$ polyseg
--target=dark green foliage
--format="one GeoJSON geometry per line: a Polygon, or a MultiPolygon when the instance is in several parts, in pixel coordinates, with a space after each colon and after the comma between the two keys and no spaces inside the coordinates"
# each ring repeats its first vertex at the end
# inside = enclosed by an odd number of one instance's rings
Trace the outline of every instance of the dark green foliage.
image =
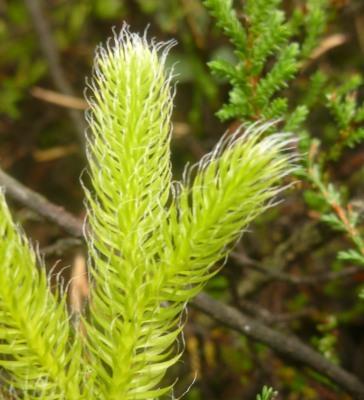
{"type": "Polygon", "coordinates": [[[299,70],[301,61],[310,55],[325,27],[326,14],[325,9],[327,1],[310,1],[307,6],[307,13],[305,17],[298,9],[293,18],[289,20],[282,9],[280,0],[268,1],[259,1],[249,0],[244,3],[243,16],[239,21],[231,3],[223,0],[208,0],[203,2],[217,21],[217,25],[229,38],[234,45],[234,50],[238,59],[234,64],[224,61],[214,61],[209,63],[212,73],[219,77],[225,77],[232,86],[229,95],[229,100],[217,114],[221,120],[236,119],[251,121],[259,119],[283,118],[287,120],[286,128],[293,130],[302,125],[309,111],[302,105],[293,111],[289,110],[288,99],[282,96],[282,89],[287,88],[299,70]],[[293,40],[301,26],[307,29],[307,33],[301,45],[293,40]]]}
{"type": "Polygon", "coordinates": [[[305,31],[305,37],[301,49],[301,56],[304,58],[309,57],[311,53],[317,45],[317,43],[321,35],[324,33],[327,22],[328,16],[327,8],[328,4],[328,0],[307,0],[305,17],[304,15],[303,20],[305,31]]]}
{"type": "Polygon", "coordinates": [[[327,106],[337,126],[337,137],[328,155],[332,159],[337,160],[340,156],[345,148],[346,147],[352,148],[361,143],[364,138],[364,104],[358,103],[357,96],[359,88],[363,87],[363,82],[362,77],[358,75],[354,75],[348,79],[348,81],[342,85],[329,91],[327,95],[327,106]]]}
{"type": "Polygon", "coordinates": [[[235,12],[232,7],[232,0],[221,1],[217,0],[206,0],[204,3],[206,7],[210,9],[211,13],[216,19],[217,25],[226,35],[230,40],[235,47],[235,50],[238,57],[242,57],[247,44],[247,39],[245,30],[242,26],[235,12]]]}

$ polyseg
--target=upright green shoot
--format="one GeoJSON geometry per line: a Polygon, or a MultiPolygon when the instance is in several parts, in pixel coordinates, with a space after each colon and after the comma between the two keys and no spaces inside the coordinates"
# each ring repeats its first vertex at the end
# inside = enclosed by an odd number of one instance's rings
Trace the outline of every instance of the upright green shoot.
{"type": "Polygon", "coordinates": [[[9,212],[1,194],[0,209],[0,264],[2,269],[0,291],[0,365],[6,369],[12,387],[23,391],[25,399],[150,400],[171,393],[173,386],[162,382],[169,367],[177,362],[181,354],[177,341],[183,327],[181,317],[188,301],[202,289],[207,280],[219,270],[217,263],[226,257],[231,247],[254,218],[268,207],[281,190],[280,180],[292,171],[295,155],[290,149],[294,141],[286,134],[265,135],[267,129],[273,130],[274,123],[254,124],[225,135],[213,152],[207,155],[194,167],[186,170],[185,179],[179,183],[172,183],[170,156],[171,118],[174,91],[171,72],[165,68],[166,56],[173,42],[159,43],[132,33],[125,24],[123,29],[97,50],[93,76],[90,82],[88,154],[91,189],[86,190],[88,212],[86,234],[89,256],[91,292],[88,310],[82,318],[84,327],[82,336],[69,324],[64,297],[51,295],[44,269],[38,271],[34,255],[11,221],[9,212]]]}

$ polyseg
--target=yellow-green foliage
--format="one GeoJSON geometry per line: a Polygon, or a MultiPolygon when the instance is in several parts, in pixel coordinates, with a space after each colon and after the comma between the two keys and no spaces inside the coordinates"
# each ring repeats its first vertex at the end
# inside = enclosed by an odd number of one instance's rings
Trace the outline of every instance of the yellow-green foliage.
{"type": "Polygon", "coordinates": [[[36,256],[13,223],[2,192],[0,192],[0,341],[0,365],[3,369],[3,378],[15,389],[20,389],[26,399],[79,399],[79,379],[80,357],[77,357],[79,346],[76,340],[71,340],[69,319],[66,313],[64,299],[58,299],[49,290],[44,268],[38,270],[36,266],[36,256]]]}
{"type": "Polygon", "coordinates": [[[188,301],[200,291],[207,279],[218,270],[213,266],[226,256],[231,244],[238,239],[248,223],[268,206],[268,202],[280,191],[279,180],[292,170],[292,156],[287,151],[292,141],[284,134],[274,134],[264,138],[264,133],[272,124],[253,125],[224,137],[213,152],[202,159],[198,165],[187,171],[182,183],[173,183],[170,162],[171,114],[173,106],[172,73],[165,68],[165,58],[172,43],[157,43],[124,29],[97,51],[93,77],[90,83],[88,154],[92,189],[86,192],[88,213],[86,239],[89,251],[91,294],[89,309],[83,318],[86,334],[81,340],[66,316],[63,297],[57,298],[48,291],[44,270],[37,270],[34,255],[13,226],[3,198],[0,210],[0,264],[1,268],[0,303],[0,361],[9,385],[26,393],[21,398],[122,400],[155,399],[170,391],[172,387],[161,387],[161,381],[169,366],[177,362],[181,352],[176,343],[182,328],[181,315],[188,301]]]}

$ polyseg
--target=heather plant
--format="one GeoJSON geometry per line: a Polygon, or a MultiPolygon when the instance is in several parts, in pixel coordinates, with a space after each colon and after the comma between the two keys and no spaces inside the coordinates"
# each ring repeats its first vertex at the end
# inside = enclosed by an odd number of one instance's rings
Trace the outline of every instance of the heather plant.
{"type": "MultiPolygon", "coordinates": [[[[284,128],[297,132],[302,153],[302,168],[299,173],[303,188],[303,197],[309,209],[334,231],[343,233],[349,240],[348,247],[337,251],[337,260],[344,264],[364,265],[364,240],[362,230],[363,205],[361,201],[349,198],[349,190],[344,183],[334,183],[333,165],[342,158],[345,150],[354,149],[364,142],[364,105],[362,100],[363,76],[356,72],[346,73],[341,81],[331,78],[326,70],[314,69],[306,71],[319,44],[319,40],[327,28],[332,11],[328,0],[308,0],[304,7],[293,8],[289,15],[283,11],[281,0],[267,1],[246,0],[240,10],[235,8],[233,1],[205,0],[204,4],[216,22],[217,26],[230,41],[236,56],[236,61],[220,59],[211,61],[209,66],[213,74],[229,83],[230,89],[227,101],[216,115],[223,121],[247,123],[258,119],[281,118],[284,128]],[[313,124],[309,117],[317,114],[317,109],[327,121],[318,128],[316,119],[313,124]],[[301,78],[306,75],[307,83],[301,91],[294,78],[301,78]],[[238,17],[238,12],[243,13],[243,18],[238,17]],[[317,133],[321,128],[323,132],[317,133]]],[[[317,342],[326,344],[320,350],[327,358],[336,359],[335,348],[337,342],[334,332],[336,324],[323,324],[329,327],[317,342]]],[[[363,297],[364,292],[362,288],[358,294],[363,297]]],[[[318,331],[322,332],[321,325],[317,325],[318,331]]]]}
{"type": "Polygon", "coordinates": [[[209,63],[212,73],[218,77],[226,79],[231,85],[228,101],[222,107],[217,114],[220,119],[226,121],[234,118],[242,120],[253,121],[259,119],[284,118],[286,130],[295,130],[300,127],[307,115],[308,109],[307,104],[299,104],[292,108],[282,90],[289,87],[305,61],[317,44],[318,39],[325,29],[327,18],[327,0],[308,0],[306,6],[308,10],[304,13],[297,7],[289,18],[282,9],[282,1],[250,0],[245,1],[241,11],[244,13],[244,18],[239,19],[232,1],[212,0],[205,0],[204,4],[216,21],[217,25],[229,39],[233,46],[236,57],[236,62],[222,59],[214,60],[209,63]],[[301,43],[297,40],[299,36],[303,37],[301,43]]]}
{"type": "MultiPolygon", "coordinates": [[[[187,302],[200,292],[208,279],[216,274],[232,246],[253,219],[268,207],[282,189],[281,179],[292,172],[295,157],[289,149],[294,143],[289,135],[281,133],[265,134],[275,129],[275,124],[268,122],[246,125],[226,134],[213,151],[192,168],[187,168],[182,182],[173,182],[170,159],[171,119],[174,89],[172,82],[173,72],[165,67],[167,53],[173,42],[159,43],[124,28],[97,50],[92,78],[89,83],[88,142],[88,157],[91,188],[86,189],[87,207],[86,240],[89,252],[90,300],[79,324],[72,324],[66,306],[66,294],[59,290],[52,292],[41,261],[12,220],[2,192],[0,206],[0,263],[1,267],[0,298],[0,365],[3,370],[4,384],[15,398],[38,399],[156,399],[173,392],[173,386],[162,382],[168,368],[178,361],[182,350],[181,334],[187,302]]],[[[273,390],[265,388],[261,398],[271,398],[273,390]]]]}
{"type": "Polygon", "coordinates": [[[209,65],[213,73],[227,80],[231,86],[228,101],[217,114],[221,120],[237,119],[242,122],[254,121],[261,118],[281,118],[286,129],[297,131],[301,138],[300,144],[304,152],[303,162],[304,168],[300,170],[300,176],[310,185],[303,194],[310,208],[320,212],[320,218],[335,230],[346,233],[355,248],[338,252],[339,259],[353,262],[360,265],[364,264],[364,241],[358,227],[361,221],[361,209],[356,210],[344,197],[345,187],[338,188],[330,181],[329,173],[330,162],[339,160],[346,148],[354,148],[362,143],[364,136],[364,105],[358,93],[363,86],[363,77],[357,73],[350,74],[342,84],[334,84],[323,71],[317,70],[311,74],[309,84],[303,94],[295,94],[302,99],[296,107],[290,107],[289,100],[282,89],[291,85],[295,76],[304,71],[306,64],[327,26],[329,13],[327,0],[318,0],[307,1],[305,12],[298,8],[293,10],[289,19],[283,11],[281,0],[267,1],[247,0],[244,4],[244,21],[239,20],[232,1],[214,0],[205,0],[204,4],[216,20],[218,26],[232,43],[237,57],[237,61],[213,60],[209,65]],[[331,123],[327,129],[326,135],[319,139],[309,128],[308,115],[321,106],[323,107],[322,113],[326,112],[331,123]]]}

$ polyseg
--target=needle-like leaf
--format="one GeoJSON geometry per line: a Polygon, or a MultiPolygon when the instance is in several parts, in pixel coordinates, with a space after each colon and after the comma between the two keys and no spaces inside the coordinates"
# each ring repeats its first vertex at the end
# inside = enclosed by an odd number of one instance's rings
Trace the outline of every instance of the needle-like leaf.
{"type": "Polygon", "coordinates": [[[23,397],[29,399],[77,399],[79,395],[79,357],[70,358],[70,352],[79,350],[79,344],[71,341],[71,329],[65,307],[64,299],[55,296],[50,292],[44,268],[37,269],[35,255],[23,236],[13,223],[2,192],[0,191],[0,340],[0,365],[5,371],[5,378],[7,382],[15,391],[19,390],[23,397]]]}

